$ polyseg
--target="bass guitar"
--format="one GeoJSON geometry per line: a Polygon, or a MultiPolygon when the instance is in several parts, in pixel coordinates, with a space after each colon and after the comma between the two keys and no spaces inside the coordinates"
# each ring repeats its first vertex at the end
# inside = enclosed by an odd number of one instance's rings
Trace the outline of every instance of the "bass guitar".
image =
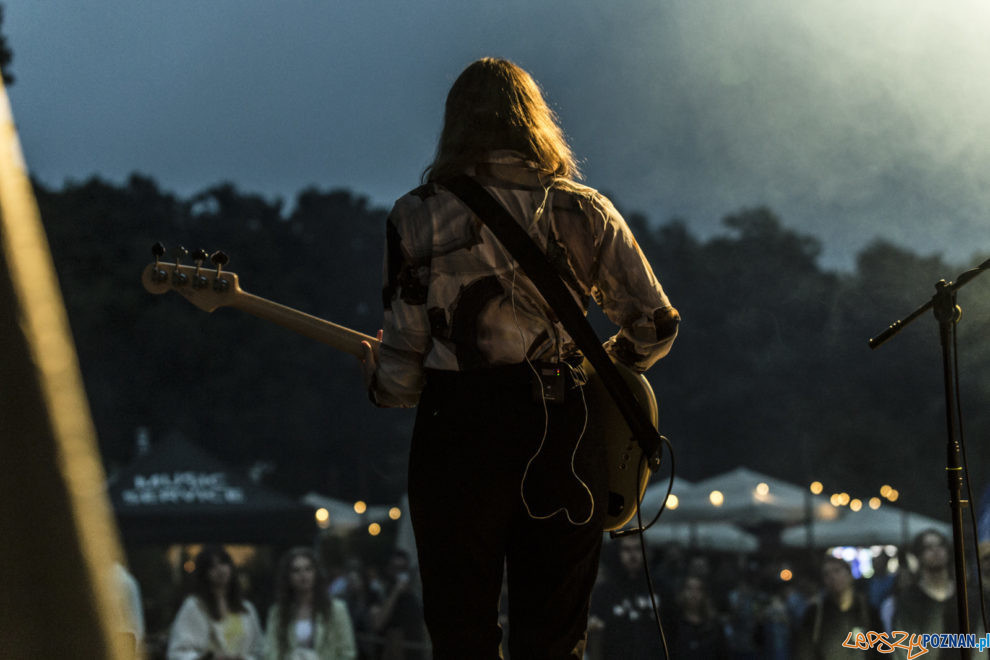
{"type": "MultiPolygon", "coordinates": [[[[228,262],[227,256],[219,251],[210,256],[201,250],[193,253],[194,265],[159,261],[165,250],[158,243],[153,250],[156,259],[143,270],[141,278],[144,288],[155,295],[175,291],[201,310],[211,312],[221,307],[232,307],[279,325],[359,358],[363,356],[362,341],[378,344],[376,338],[244,291],[240,286],[238,275],[224,269],[228,262]],[[205,265],[208,258],[214,267],[205,265]]],[[[603,439],[606,450],[608,466],[608,495],[605,530],[612,531],[621,528],[633,518],[644,494],[651,472],[657,467],[650,464],[635,441],[627,423],[590,363],[586,359],[581,367],[589,379],[584,391],[589,413],[585,437],[603,439]]],[[[655,428],[658,420],[658,406],[653,390],[644,376],[616,363],[620,373],[631,389],[638,404],[648,413],[655,428]]]]}

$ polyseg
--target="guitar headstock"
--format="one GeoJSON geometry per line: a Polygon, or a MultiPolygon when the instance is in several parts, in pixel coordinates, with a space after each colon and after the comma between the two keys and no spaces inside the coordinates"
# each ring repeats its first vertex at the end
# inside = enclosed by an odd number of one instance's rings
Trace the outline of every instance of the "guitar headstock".
{"type": "Polygon", "coordinates": [[[175,252],[176,262],[172,263],[163,262],[158,259],[165,254],[165,250],[160,242],[151,249],[156,261],[143,269],[141,280],[145,289],[151,293],[160,295],[172,290],[179,293],[197,307],[210,313],[220,307],[231,304],[237,294],[242,293],[235,273],[222,270],[228,262],[228,256],[219,251],[210,256],[204,250],[197,250],[192,254],[194,265],[180,264],[181,259],[189,254],[185,248],[179,247],[175,252]],[[203,265],[208,258],[212,262],[213,268],[203,265]]]}

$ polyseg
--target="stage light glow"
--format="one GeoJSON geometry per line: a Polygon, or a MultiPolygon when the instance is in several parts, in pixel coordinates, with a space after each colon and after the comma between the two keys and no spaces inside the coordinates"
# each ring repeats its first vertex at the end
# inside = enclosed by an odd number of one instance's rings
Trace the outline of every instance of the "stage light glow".
{"type": "Polygon", "coordinates": [[[671,493],[668,497],[666,501],[666,508],[672,510],[677,509],[679,505],[679,499],[676,494],[671,493]]]}
{"type": "Polygon", "coordinates": [[[359,514],[364,514],[367,509],[367,505],[364,501],[360,501],[355,502],[354,507],[354,511],[359,514]]]}
{"type": "Polygon", "coordinates": [[[810,484],[809,489],[811,493],[817,495],[823,492],[823,483],[819,481],[815,481],[810,484]]]}
{"type": "Polygon", "coordinates": [[[721,507],[724,503],[724,496],[722,492],[717,490],[712,490],[709,495],[709,499],[712,505],[716,507],[721,507]]]}
{"type": "Polygon", "coordinates": [[[381,526],[377,523],[371,523],[368,527],[368,533],[372,536],[378,536],[381,532],[381,526]]]}
{"type": "Polygon", "coordinates": [[[388,513],[390,520],[398,520],[401,516],[401,510],[397,507],[391,507],[388,513]]]}

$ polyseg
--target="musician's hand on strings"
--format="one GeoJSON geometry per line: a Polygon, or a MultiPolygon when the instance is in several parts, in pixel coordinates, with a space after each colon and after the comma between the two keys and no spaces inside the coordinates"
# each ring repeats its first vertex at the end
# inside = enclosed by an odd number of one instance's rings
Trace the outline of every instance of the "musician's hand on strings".
{"type": "Polygon", "coordinates": [[[383,335],[383,330],[379,329],[376,335],[377,342],[373,345],[371,342],[365,341],[361,342],[363,354],[361,358],[363,376],[366,388],[371,386],[372,380],[376,371],[378,362],[378,353],[383,335]]]}

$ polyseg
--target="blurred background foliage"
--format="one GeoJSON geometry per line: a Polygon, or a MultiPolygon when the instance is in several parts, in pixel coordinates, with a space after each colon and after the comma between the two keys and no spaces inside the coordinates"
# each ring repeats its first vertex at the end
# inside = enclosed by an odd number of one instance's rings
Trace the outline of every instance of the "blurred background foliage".
{"type": "MultiPolygon", "coordinates": [[[[405,489],[406,450],[414,413],[373,408],[363,391],[356,359],[233,309],[204,314],[176,295],[150,296],[138,281],[156,240],[167,244],[169,262],[176,246],[225,251],[245,290],[372,335],[380,325],[383,240],[387,209],[371,207],[365,197],[348,190],[303,189],[290,206],[221,184],[184,199],[159,188],[154,180],[136,173],[120,185],[96,178],[51,189],[36,183],[36,191],[68,309],[105,462],[111,474],[134,457],[136,429],[149,428],[153,443],[179,433],[235,466],[270,466],[261,472],[265,483],[294,496],[309,491],[374,502],[395,502],[405,489]]],[[[661,402],[661,430],[673,440],[679,475],[692,481],[741,465],[798,483],[822,480],[826,489],[869,498],[886,482],[900,489],[902,506],[946,519],[944,398],[937,324],[929,313],[875,352],[866,340],[928,300],[938,279],[952,279],[971,264],[947,264],[940,258],[882,241],[861,251],[852,272],[825,271],[819,264],[820,240],[792,230],[769,208],[749,208],[726,214],[721,233],[705,241],[694,237],[688,220],[657,221],[635,211],[623,211],[682,318],[681,335],[670,355],[647,374],[661,402]]],[[[980,490],[985,482],[990,405],[990,277],[974,280],[958,297],[964,312],[959,331],[962,401],[972,483],[980,490]]],[[[613,332],[601,314],[593,311],[593,321],[603,337],[613,332]]]]}

